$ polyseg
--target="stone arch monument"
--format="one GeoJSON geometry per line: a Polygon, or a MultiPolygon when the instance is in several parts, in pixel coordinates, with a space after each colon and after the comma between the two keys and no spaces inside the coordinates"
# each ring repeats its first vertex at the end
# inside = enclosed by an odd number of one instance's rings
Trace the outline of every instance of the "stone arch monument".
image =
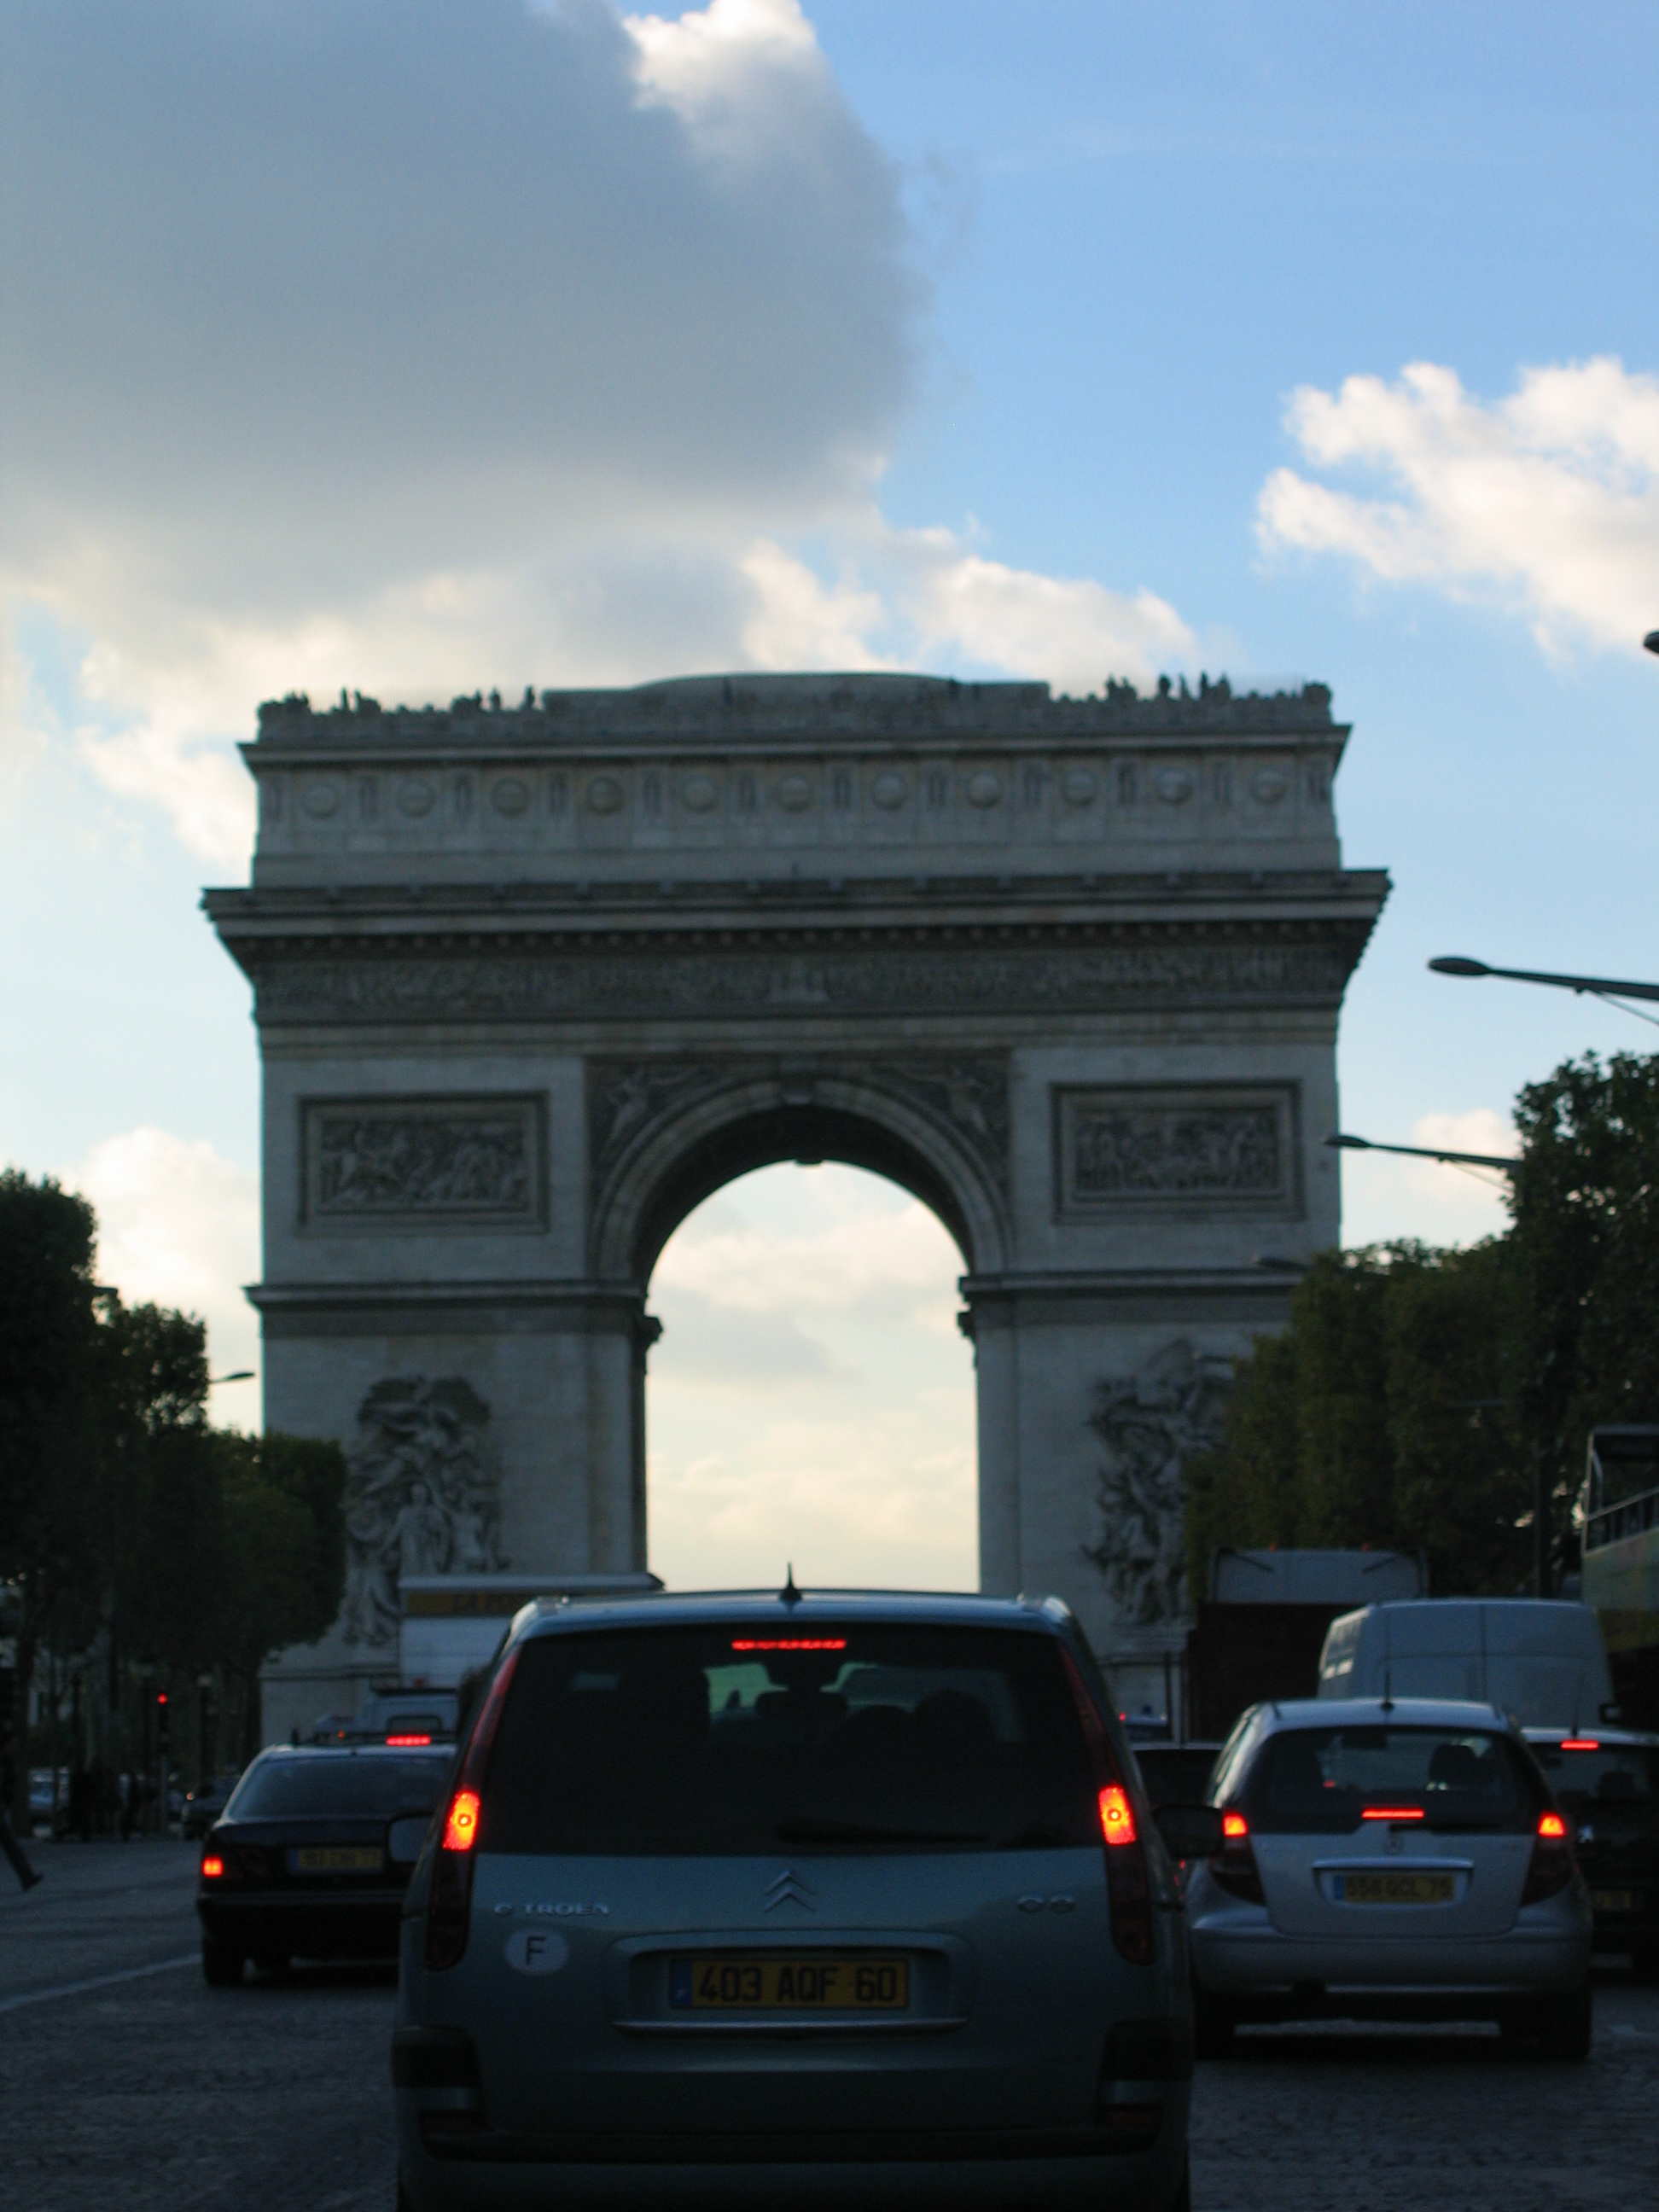
{"type": "Polygon", "coordinates": [[[1060,1590],[1118,1667],[1160,1666],[1182,1631],[1182,1464],[1214,1430],[1232,1357],[1285,1316],[1287,1267],[1338,1237],[1334,1046],[1341,994],[1387,893],[1382,874],[1341,868],[1331,789],[1345,739],[1323,687],[1238,696],[1226,684],[1055,700],[1045,684],[805,675],[712,678],[388,711],[360,695],[322,713],[298,697],[264,706],[246,757],[258,787],[258,838],[249,887],[207,893],[210,917],[253,984],[264,1068],[264,1413],[270,1427],[341,1438],[350,1457],[350,1591],[337,1629],[267,1679],[267,1729],[280,1732],[384,1674],[397,1579],[425,1573],[609,1573],[645,1567],[644,1388],[651,1267],[679,1220],[725,1182],[769,1161],[836,1158],[884,1173],[932,1206],[962,1249],[963,1316],[977,1367],[981,1587],[1060,1590]]]}

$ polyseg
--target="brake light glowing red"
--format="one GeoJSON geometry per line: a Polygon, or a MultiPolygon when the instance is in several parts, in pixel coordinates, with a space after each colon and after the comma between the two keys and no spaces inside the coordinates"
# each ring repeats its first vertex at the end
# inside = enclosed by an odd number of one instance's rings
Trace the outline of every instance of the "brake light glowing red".
{"type": "Polygon", "coordinates": [[[847,1639],[827,1638],[754,1638],[733,1639],[730,1648],[735,1652],[801,1651],[842,1651],[847,1648],[847,1639]]]}
{"type": "Polygon", "coordinates": [[[448,1808],[441,1847],[447,1852],[469,1852],[477,1842],[480,1809],[480,1799],[477,1791],[463,1789],[456,1792],[448,1808]]]}
{"type": "Polygon", "coordinates": [[[1594,1752],[1601,1749],[1600,1740],[1586,1739],[1564,1739],[1559,1747],[1565,1752],[1594,1752]]]}
{"type": "Polygon", "coordinates": [[[1361,1815],[1364,1820],[1408,1821],[1421,1820],[1425,1818],[1425,1808],[1419,1807],[1389,1807],[1364,1808],[1361,1815]]]}
{"type": "Polygon", "coordinates": [[[1104,1839],[1109,1846],[1133,1845],[1138,1839],[1132,1807],[1121,1785],[1111,1783],[1100,1790],[1098,1800],[1100,1820],[1104,1839]]]}
{"type": "Polygon", "coordinates": [[[386,1741],[389,1747],[423,1747],[430,1745],[432,1739],[429,1734],[399,1734],[386,1735],[386,1741]]]}
{"type": "Polygon", "coordinates": [[[1241,1812],[1227,1812],[1223,1814],[1223,1835],[1225,1839],[1240,1839],[1248,1837],[1249,1832],[1247,1819],[1241,1812]]]}
{"type": "Polygon", "coordinates": [[[1565,1841],[1568,1833],[1567,1824],[1563,1815],[1557,1812],[1547,1811],[1540,1814],[1536,1832],[1540,1838],[1565,1841]]]}
{"type": "Polygon", "coordinates": [[[225,1865],[222,1856],[210,1854],[203,1858],[200,1871],[203,1877],[208,1879],[219,1879],[224,1877],[225,1865]]]}

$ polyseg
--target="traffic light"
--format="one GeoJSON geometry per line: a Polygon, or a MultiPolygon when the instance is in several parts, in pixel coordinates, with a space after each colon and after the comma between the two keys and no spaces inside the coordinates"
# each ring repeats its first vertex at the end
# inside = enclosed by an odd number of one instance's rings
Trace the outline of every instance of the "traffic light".
{"type": "Polygon", "coordinates": [[[159,1740],[164,1751],[169,1741],[169,1724],[170,1712],[168,1693],[164,1692],[157,1692],[155,1698],[159,1740]]]}

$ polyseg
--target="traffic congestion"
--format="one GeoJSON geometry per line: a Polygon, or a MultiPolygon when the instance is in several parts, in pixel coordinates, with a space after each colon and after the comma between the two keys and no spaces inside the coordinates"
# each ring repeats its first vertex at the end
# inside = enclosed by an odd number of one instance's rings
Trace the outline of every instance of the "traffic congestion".
{"type": "MultiPolygon", "coordinates": [[[[543,1601],[523,1607],[494,1657],[453,1692],[384,1698],[357,1729],[321,1715],[313,1743],[269,1746],[237,1777],[183,1800],[177,1849],[190,1853],[201,1984],[219,2036],[306,2040],[367,2002],[383,2022],[329,2088],[367,2105],[349,2157],[385,2175],[384,2192],[314,2200],[408,2208],[793,2202],[1177,2208],[1336,2202],[1249,2171],[1272,2156],[1237,2097],[1302,2100],[1341,2166],[1344,2118],[1318,2109],[1328,2071],[1455,2103],[1472,2067],[1498,2069],[1498,2095],[1571,2109],[1586,2069],[1639,2065],[1659,2035],[1650,1901],[1659,1894],[1659,1738],[1620,1724],[1527,1726],[1492,1700],[1352,1690],[1354,1650],[1384,1629],[1397,1651],[1458,1641],[1458,1620],[1425,1620],[1420,1601],[1333,1622],[1315,1695],[1253,1702],[1219,1743],[1149,1740],[1130,1729],[1063,1604],[795,1589],[543,1601]]],[[[1582,1633],[1583,1608],[1556,1607],[1555,1645],[1582,1633]]]]}

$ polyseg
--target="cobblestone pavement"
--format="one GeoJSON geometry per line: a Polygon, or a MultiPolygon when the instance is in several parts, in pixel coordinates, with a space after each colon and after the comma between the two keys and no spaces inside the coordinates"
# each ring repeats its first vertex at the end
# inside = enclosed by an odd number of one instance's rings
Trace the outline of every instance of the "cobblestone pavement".
{"type": "MultiPolygon", "coordinates": [[[[201,1982],[193,1908],[194,1845],[155,1842],[31,1846],[49,1880],[27,1897],[0,1888],[0,2134],[7,2199],[33,2212],[184,2212],[234,2205],[260,2212],[392,2212],[394,2185],[387,2049],[393,1995],[391,1974],[314,1969],[216,1992],[201,1982]]],[[[1644,2209],[1659,2203],[1659,1990],[1638,1988],[1616,1967],[1598,1978],[1596,2050],[1588,2067],[1553,2066],[1503,2050],[1486,2031],[1246,2030],[1228,2061],[1200,2067],[1193,2114],[1194,2202],[1198,2212],[1559,2212],[1575,2206],[1644,2209]]]]}
{"type": "Polygon", "coordinates": [[[1195,2212],[1563,2212],[1563,2208],[1616,2206],[1639,2212],[1659,2204],[1659,1990],[1635,1987],[1620,1966],[1597,1971],[1595,2051],[1585,2066],[1553,2064],[1500,2047],[1495,2031],[1482,2028],[1416,2030],[1346,2026],[1243,2031],[1228,2060],[1200,2065],[1194,2087],[1192,2149],[1195,2212]]]}

